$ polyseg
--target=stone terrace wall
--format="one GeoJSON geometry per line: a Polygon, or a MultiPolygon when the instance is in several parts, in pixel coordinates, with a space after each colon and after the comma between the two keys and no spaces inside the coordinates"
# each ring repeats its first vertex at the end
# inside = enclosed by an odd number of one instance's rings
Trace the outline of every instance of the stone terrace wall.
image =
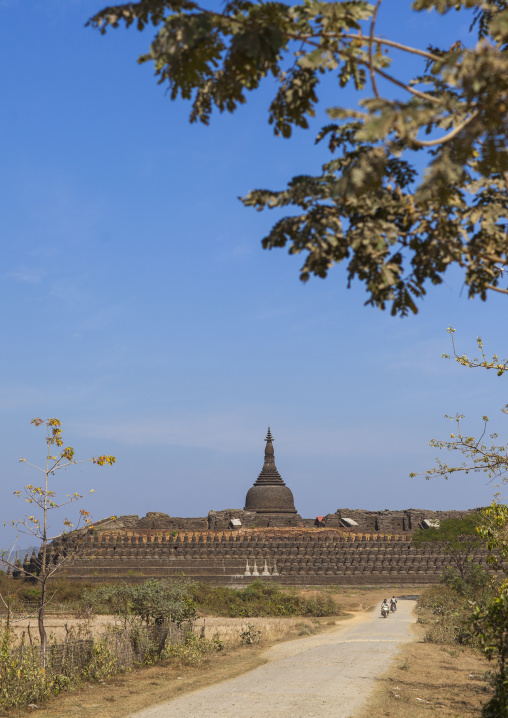
{"type": "MultiPolygon", "coordinates": [[[[103,531],[88,535],[79,545],[78,556],[65,571],[70,580],[89,582],[136,581],[152,577],[161,578],[184,575],[192,579],[220,584],[242,586],[256,579],[294,585],[314,585],[428,584],[438,582],[440,576],[450,563],[450,558],[432,546],[413,548],[409,535],[363,534],[340,530],[264,529],[225,533],[202,531],[186,532],[146,529],[131,531],[103,531]]],[[[475,562],[487,568],[486,551],[479,551],[474,557],[475,562]]],[[[56,550],[72,553],[71,537],[56,550]]]]}

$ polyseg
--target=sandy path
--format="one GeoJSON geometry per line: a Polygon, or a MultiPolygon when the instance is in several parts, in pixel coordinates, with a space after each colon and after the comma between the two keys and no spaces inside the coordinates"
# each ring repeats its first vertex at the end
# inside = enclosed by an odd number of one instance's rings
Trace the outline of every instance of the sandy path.
{"type": "Polygon", "coordinates": [[[384,620],[377,612],[363,615],[364,620],[353,619],[353,625],[344,625],[330,632],[277,645],[268,650],[265,655],[269,662],[255,670],[238,677],[136,713],[134,718],[175,718],[181,715],[190,718],[322,718],[349,718],[362,704],[374,686],[377,676],[385,671],[389,662],[396,656],[398,644],[412,640],[410,626],[414,622],[413,609],[415,602],[411,600],[399,600],[397,612],[384,620]]]}

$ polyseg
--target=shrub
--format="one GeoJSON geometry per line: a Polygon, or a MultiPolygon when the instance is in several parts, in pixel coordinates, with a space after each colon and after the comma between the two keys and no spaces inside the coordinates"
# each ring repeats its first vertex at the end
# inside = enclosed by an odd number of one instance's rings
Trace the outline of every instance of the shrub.
{"type": "Polygon", "coordinates": [[[482,714],[485,718],[508,718],[508,594],[504,591],[500,591],[486,606],[477,608],[473,617],[473,625],[478,636],[481,647],[488,660],[494,660],[497,664],[497,672],[492,676],[491,680],[494,690],[494,694],[488,703],[483,707],[482,714]]]}
{"type": "Polygon", "coordinates": [[[240,637],[242,643],[246,645],[251,645],[260,642],[262,634],[261,630],[256,629],[254,625],[249,624],[245,631],[241,632],[240,637]]]}
{"type": "Polygon", "coordinates": [[[224,587],[213,587],[203,584],[195,584],[192,589],[192,596],[199,610],[216,615],[231,617],[256,617],[329,616],[336,615],[340,612],[336,604],[331,596],[320,596],[313,598],[305,598],[294,592],[284,591],[276,584],[257,581],[252,583],[244,589],[232,589],[224,587]]]}
{"type": "Polygon", "coordinates": [[[456,643],[469,645],[475,648],[480,648],[480,637],[477,629],[472,622],[473,609],[486,606],[496,592],[496,586],[489,573],[471,563],[465,572],[462,578],[456,570],[449,568],[441,578],[441,585],[428,588],[419,597],[417,607],[419,614],[418,622],[428,626],[424,638],[427,642],[450,644],[456,643]]]}
{"type": "Polygon", "coordinates": [[[111,650],[107,642],[107,638],[105,637],[93,643],[90,657],[90,661],[82,673],[82,677],[87,680],[94,681],[99,681],[104,680],[112,676],[117,670],[117,658],[111,650]]]}
{"type": "Polygon", "coordinates": [[[38,652],[26,646],[22,643],[15,651],[11,650],[11,636],[9,626],[5,625],[3,632],[0,653],[0,706],[7,708],[16,707],[47,700],[51,694],[52,682],[41,669],[41,660],[38,652]]]}
{"type": "Polygon", "coordinates": [[[441,584],[448,586],[452,589],[459,595],[478,602],[482,602],[489,599],[492,594],[493,583],[493,579],[490,573],[479,565],[471,561],[467,564],[464,577],[461,577],[459,573],[456,569],[449,567],[447,569],[440,579],[441,584]]]}
{"type": "Polygon", "coordinates": [[[36,601],[40,600],[41,594],[41,590],[38,586],[33,586],[25,585],[21,590],[17,596],[23,601],[29,602],[36,601]]]}
{"type": "Polygon", "coordinates": [[[133,586],[126,583],[100,587],[90,591],[86,591],[83,597],[83,601],[90,611],[100,612],[102,610],[116,615],[123,619],[126,624],[138,621],[146,625],[160,625],[170,621],[181,623],[192,619],[196,613],[196,607],[191,594],[192,583],[182,580],[162,580],[151,579],[133,586]]]}
{"type": "Polygon", "coordinates": [[[182,664],[196,667],[200,665],[206,655],[218,651],[223,650],[224,645],[220,639],[213,638],[211,641],[195,635],[191,629],[185,633],[183,642],[168,645],[162,653],[161,658],[175,660],[182,664]]]}

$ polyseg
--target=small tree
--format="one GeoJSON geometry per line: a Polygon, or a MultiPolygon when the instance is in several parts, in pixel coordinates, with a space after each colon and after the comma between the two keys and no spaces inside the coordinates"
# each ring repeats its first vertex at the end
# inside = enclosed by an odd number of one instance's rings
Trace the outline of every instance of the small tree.
{"type": "MultiPolygon", "coordinates": [[[[452,417],[447,416],[456,426],[455,431],[451,433],[448,440],[437,440],[433,439],[428,443],[433,447],[459,453],[465,457],[461,464],[455,465],[450,465],[436,457],[436,466],[425,471],[426,479],[437,474],[446,478],[451,474],[457,472],[485,472],[489,478],[504,483],[508,482],[508,445],[498,443],[498,433],[492,433],[486,438],[489,419],[486,415],[482,417],[483,425],[481,433],[478,437],[467,435],[464,431],[462,422],[464,415],[458,414],[452,417]]],[[[498,377],[502,377],[508,370],[508,360],[501,360],[495,353],[490,360],[485,353],[482,339],[477,337],[479,356],[471,359],[464,354],[459,355],[455,347],[454,336],[455,329],[450,326],[447,330],[451,336],[453,355],[444,354],[443,358],[453,358],[462,366],[470,368],[481,368],[495,371],[498,377]]],[[[508,404],[501,408],[502,413],[508,414],[508,404]]]]}
{"type": "Polygon", "coordinates": [[[452,518],[441,521],[439,527],[433,527],[426,529],[418,529],[415,533],[413,539],[413,545],[417,547],[427,543],[439,545],[443,552],[450,556],[451,561],[463,580],[466,576],[468,564],[475,551],[484,544],[478,533],[479,517],[475,515],[470,515],[460,519],[452,518]]]}
{"type": "Polygon", "coordinates": [[[161,625],[173,622],[180,624],[196,617],[196,606],[191,594],[192,582],[176,579],[166,580],[149,579],[145,582],[135,585],[123,584],[111,585],[100,587],[84,594],[84,601],[94,608],[107,606],[108,610],[121,618],[125,626],[140,624],[147,626],[161,625]]]}
{"type": "Polygon", "coordinates": [[[61,552],[56,556],[51,554],[49,548],[50,542],[63,535],[68,528],[78,529],[91,523],[90,513],[82,508],[79,512],[79,518],[76,526],[66,517],[63,522],[64,529],[54,536],[48,533],[48,515],[51,510],[59,509],[84,497],[80,493],[67,494],[64,500],[56,502],[55,493],[50,487],[50,479],[60,470],[65,469],[72,465],[89,462],[102,466],[115,464],[115,456],[105,455],[79,461],[74,458],[75,452],[72,447],[65,447],[57,454],[54,449],[61,449],[64,445],[60,421],[55,418],[45,420],[37,418],[30,422],[37,427],[43,425],[46,429],[46,467],[40,467],[21,458],[20,462],[25,463],[45,475],[42,484],[37,486],[30,484],[13,493],[35,508],[36,515],[26,515],[23,519],[10,522],[18,531],[39,541],[41,546],[34,573],[14,563],[4,550],[2,557],[2,563],[11,569],[21,571],[22,576],[29,577],[38,582],[41,590],[38,611],[38,626],[44,662],[45,660],[47,638],[44,622],[45,608],[48,601],[47,594],[48,582],[62,566],[72,560],[74,553],[61,552]]]}
{"type": "Polygon", "coordinates": [[[491,600],[487,607],[479,607],[474,611],[472,624],[479,638],[484,653],[489,660],[496,659],[498,671],[493,677],[494,695],[483,708],[482,715],[486,718],[508,718],[508,593],[502,591],[491,600]]]}
{"type": "MultiPolygon", "coordinates": [[[[499,585],[499,594],[485,606],[477,607],[472,618],[472,625],[489,660],[497,660],[497,672],[493,677],[494,697],[483,707],[482,715],[488,718],[508,718],[508,579],[499,585]]],[[[426,476],[440,475],[446,478],[453,472],[484,472],[493,480],[508,484],[508,445],[499,445],[497,433],[490,433],[490,443],[485,438],[489,418],[483,417],[483,429],[479,437],[469,436],[464,433],[461,421],[464,416],[449,417],[456,422],[457,430],[446,440],[432,440],[430,444],[438,448],[461,453],[465,459],[458,465],[449,465],[437,458],[437,466],[426,471],[426,476]]],[[[502,567],[506,575],[506,563],[508,559],[508,507],[499,501],[499,494],[495,501],[481,512],[477,531],[490,553],[489,563],[502,567]]],[[[496,353],[490,359],[485,353],[481,337],[476,338],[480,356],[472,359],[456,351],[453,326],[448,328],[452,340],[453,356],[444,354],[444,358],[453,358],[463,367],[494,370],[499,378],[508,372],[508,360],[500,360],[496,353]]],[[[501,411],[508,414],[507,404],[501,411]]]]}

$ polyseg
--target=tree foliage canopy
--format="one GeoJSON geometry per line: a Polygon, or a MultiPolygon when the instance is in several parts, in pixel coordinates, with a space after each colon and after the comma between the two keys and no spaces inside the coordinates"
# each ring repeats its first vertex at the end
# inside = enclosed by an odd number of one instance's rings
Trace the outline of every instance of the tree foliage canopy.
{"type": "Polygon", "coordinates": [[[419,529],[414,533],[412,544],[417,547],[427,543],[434,543],[439,544],[444,553],[448,554],[455,567],[459,572],[462,579],[466,576],[468,563],[475,551],[484,545],[478,531],[480,523],[480,517],[474,514],[470,514],[461,519],[452,518],[441,521],[439,527],[433,527],[426,529],[419,529]]]}
{"type": "Polygon", "coordinates": [[[135,585],[121,584],[103,586],[86,593],[84,599],[92,608],[104,607],[121,617],[127,623],[133,620],[148,626],[153,625],[159,625],[170,621],[181,623],[195,617],[196,607],[191,595],[192,583],[182,580],[164,580],[151,579],[135,585]]]}
{"type": "Polygon", "coordinates": [[[401,315],[417,311],[417,302],[426,292],[427,284],[440,284],[449,266],[461,267],[470,297],[485,298],[490,290],[507,293],[503,274],[507,265],[508,155],[508,3],[504,0],[414,0],[413,11],[435,10],[440,14],[468,9],[472,21],[470,47],[453,37],[447,47],[411,47],[377,34],[376,23],[382,0],[373,5],[361,0],[334,2],[307,0],[293,5],[275,1],[230,0],[221,7],[204,7],[193,0],[142,0],[106,7],[87,23],[103,32],[122,23],[143,30],[151,23],[157,31],[148,51],[138,62],[153,61],[159,82],[168,85],[171,99],[182,98],[191,102],[191,121],[209,122],[214,108],[232,113],[268,75],[275,80],[276,89],[267,114],[276,135],[289,137],[294,127],[307,128],[309,119],[315,115],[321,76],[331,73],[337,80],[337,105],[326,109],[332,122],[322,129],[315,142],[327,142],[331,157],[318,176],[295,176],[282,191],[251,190],[242,201],[255,209],[290,208],[290,214],[278,221],[263,241],[264,248],[289,246],[290,254],[306,254],[299,276],[305,281],[313,274],[324,278],[333,264],[346,262],[349,285],[356,278],[366,285],[368,303],[401,315]],[[397,54],[421,58],[421,72],[406,82],[390,67],[397,54]],[[340,106],[340,89],[350,84],[363,93],[358,108],[348,109],[340,106]],[[426,167],[424,174],[417,174],[416,163],[426,167]]]}

